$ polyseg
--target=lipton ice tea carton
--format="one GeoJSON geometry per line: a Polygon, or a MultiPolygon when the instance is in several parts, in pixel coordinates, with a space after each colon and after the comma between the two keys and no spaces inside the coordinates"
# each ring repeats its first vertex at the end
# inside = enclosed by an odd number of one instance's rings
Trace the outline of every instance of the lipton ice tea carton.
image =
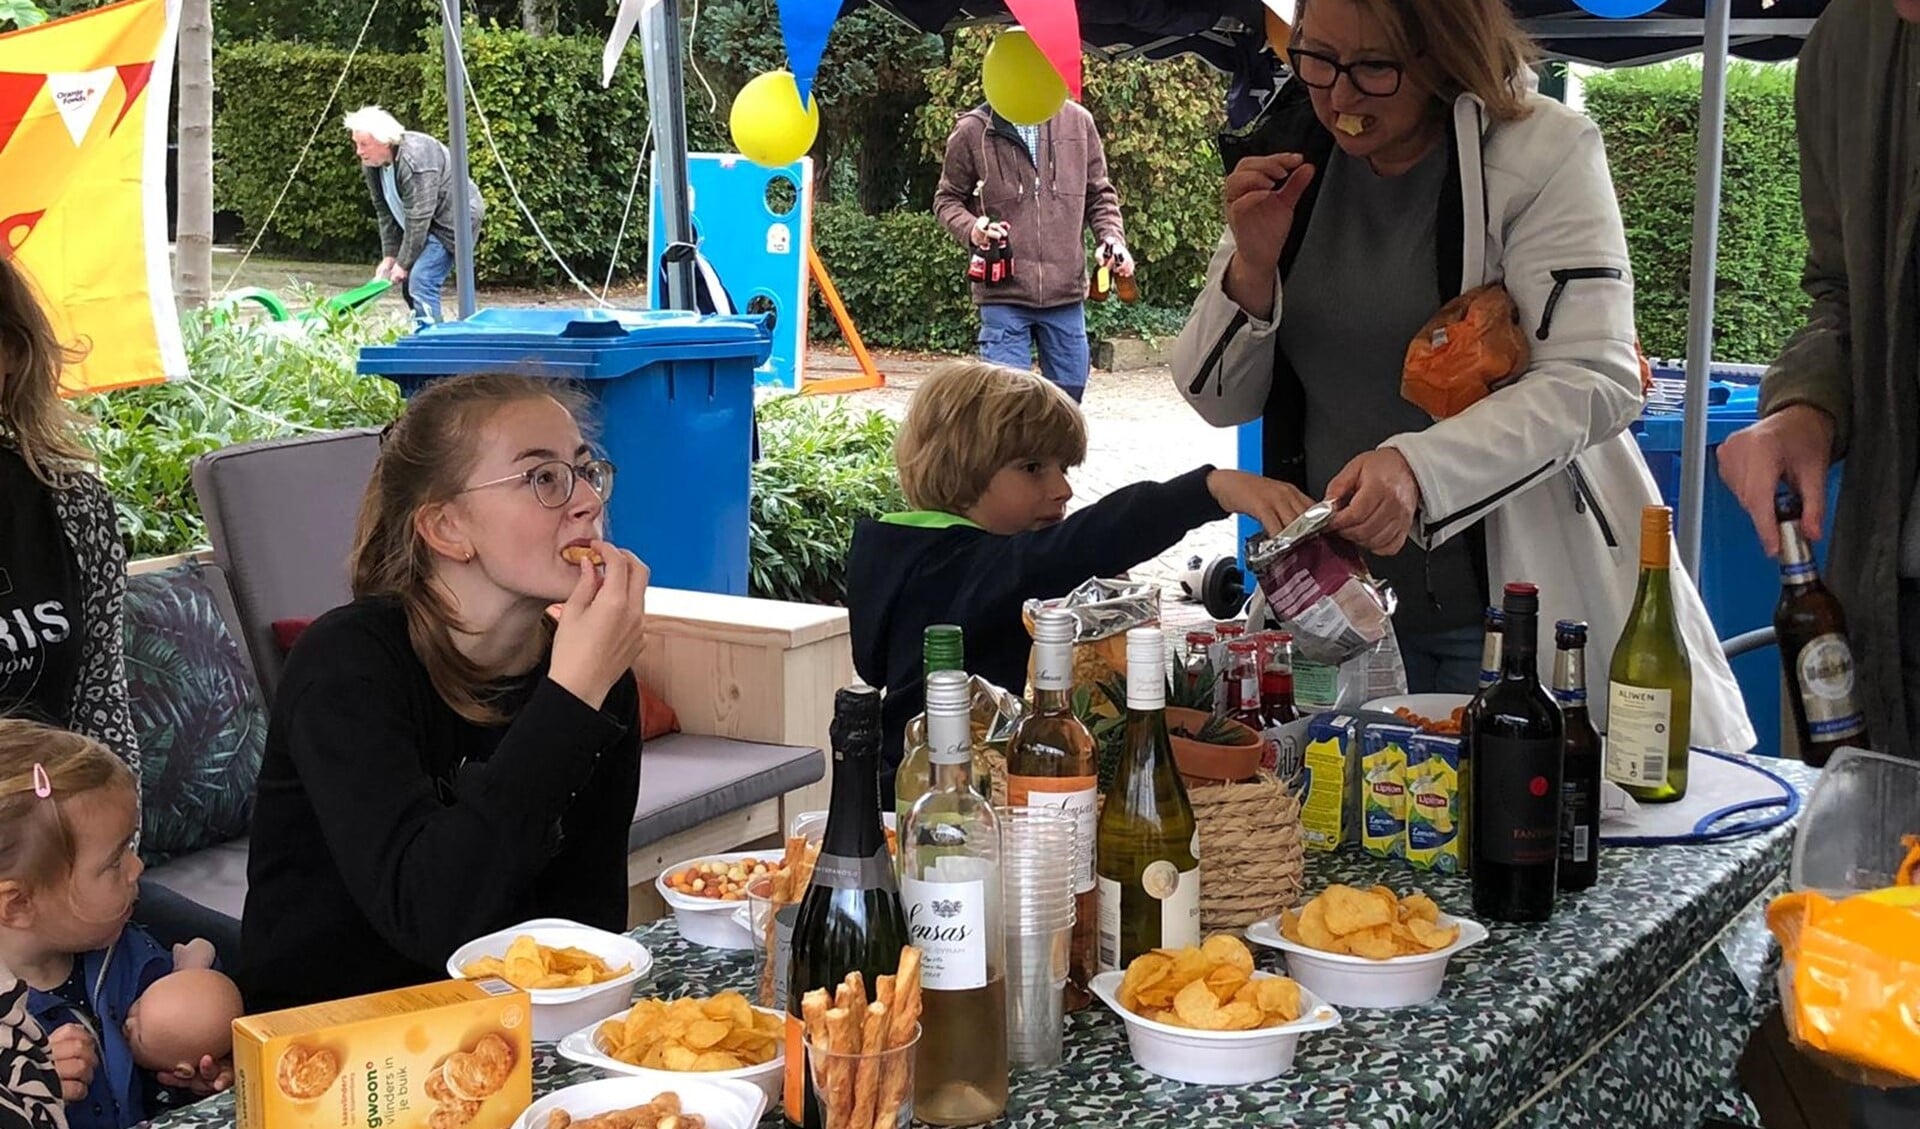
{"type": "Polygon", "coordinates": [[[1463,770],[1461,739],[1416,732],[1409,742],[1406,772],[1406,857],[1415,867],[1447,873],[1464,873],[1467,856],[1465,845],[1467,782],[1463,770]]]}
{"type": "Polygon", "coordinates": [[[247,1017],[234,1023],[236,1129],[504,1129],[531,1104],[531,1000],[525,992],[500,980],[448,981],[247,1017]]]}
{"type": "Polygon", "coordinates": [[[1361,843],[1368,853],[1381,857],[1404,857],[1406,853],[1408,747],[1417,731],[1409,726],[1368,725],[1361,732],[1361,843]]]}
{"type": "Polygon", "coordinates": [[[1304,842],[1311,849],[1332,851],[1357,837],[1359,784],[1358,769],[1358,750],[1354,745],[1354,718],[1343,714],[1327,714],[1314,718],[1309,727],[1305,756],[1305,782],[1302,801],[1302,830],[1304,842]]]}

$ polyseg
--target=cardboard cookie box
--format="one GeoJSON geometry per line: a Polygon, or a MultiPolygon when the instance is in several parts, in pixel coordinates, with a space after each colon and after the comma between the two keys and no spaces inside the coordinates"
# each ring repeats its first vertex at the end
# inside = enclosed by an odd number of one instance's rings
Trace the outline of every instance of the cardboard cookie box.
{"type": "Polygon", "coordinates": [[[454,981],[403,989],[242,1018],[234,1022],[236,1129],[506,1129],[531,1103],[531,1001],[527,993],[500,980],[454,981]]]}

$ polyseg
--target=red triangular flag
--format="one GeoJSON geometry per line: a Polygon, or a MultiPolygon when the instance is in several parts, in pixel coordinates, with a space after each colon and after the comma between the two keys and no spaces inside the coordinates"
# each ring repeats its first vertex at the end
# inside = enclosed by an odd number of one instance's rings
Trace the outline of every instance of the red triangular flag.
{"type": "Polygon", "coordinates": [[[116,130],[131,109],[149,81],[152,69],[152,62],[122,65],[117,68],[124,89],[124,98],[123,105],[109,130],[110,135],[116,130]]]}
{"type": "Polygon", "coordinates": [[[46,75],[11,72],[0,72],[0,152],[4,150],[11,137],[23,120],[26,111],[46,81],[46,75]]]}
{"type": "Polygon", "coordinates": [[[1060,75],[1073,99],[1079,100],[1082,94],[1081,43],[1076,0],[1007,0],[1007,7],[1060,75]]]}

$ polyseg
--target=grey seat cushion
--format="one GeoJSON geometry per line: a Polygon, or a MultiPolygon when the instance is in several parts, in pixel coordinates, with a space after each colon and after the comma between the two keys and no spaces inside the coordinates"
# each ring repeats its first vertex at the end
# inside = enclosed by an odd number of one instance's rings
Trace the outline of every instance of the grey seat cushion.
{"type": "Polygon", "coordinates": [[[629,850],[637,850],[717,817],[779,797],[791,790],[817,782],[825,775],[825,757],[818,748],[762,744],[704,735],[673,733],[647,742],[642,753],[639,797],[629,839],[629,850]]]}
{"type": "Polygon", "coordinates": [[[247,871],[249,839],[242,837],[178,857],[145,872],[145,878],[169,889],[204,907],[215,910],[237,921],[241,918],[248,886],[247,871]]]}
{"type": "Polygon", "coordinates": [[[284,662],[272,630],[274,621],[314,617],[351,599],[348,565],[360,505],[379,449],[379,435],[375,429],[350,430],[238,445],[196,459],[191,476],[218,561],[227,574],[241,626],[241,633],[265,702],[269,707],[284,662]]]}

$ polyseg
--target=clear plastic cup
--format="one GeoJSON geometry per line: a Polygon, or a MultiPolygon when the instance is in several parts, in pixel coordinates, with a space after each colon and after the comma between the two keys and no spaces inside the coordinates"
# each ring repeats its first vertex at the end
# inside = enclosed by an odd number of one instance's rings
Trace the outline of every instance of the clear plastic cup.
{"type": "Polygon", "coordinates": [[[805,1041],[807,1060],[821,1108],[823,1129],[909,1129],[912,1122],[914,1091],[914,1065],[922,1028],[917,1023],[908,1039],[896,1047],[874,1053],[841,1053],[815,1043],[810,1035],[805,1041]]]}
{"type": "Polygon", "coordinates": [[[739,910],[748,916],[748,926],[755,939],[756,1001],[760,1006],[782,1010],[786,1009],[787,971],[794,923],[799,907],[800,895],[781,898],[774,897],[775,876],[766,874],[748,883],[746,905],[739,910]]]}
{"type": "Polygon", "coordinates": [[[1025,1068],[1042,1068],[1058,1065],[1063,1055],[1065,992],[1069,964],[1072,929],[1072,922],[1047,932],[1010,933],[1006,936],[1007,1022],[1008,1057],[1011,1065],[1025,1068]]]}
{"type": "Polygon", "coordinates": [[[1920,763],[1877,753],[1844,748],[1831,757],[1800,816],[1790,866],[1791,887],[1814,890],[1837,897],[1890,886],[1905,852],[1900,838],[1920,830],[1920,763]]]}

